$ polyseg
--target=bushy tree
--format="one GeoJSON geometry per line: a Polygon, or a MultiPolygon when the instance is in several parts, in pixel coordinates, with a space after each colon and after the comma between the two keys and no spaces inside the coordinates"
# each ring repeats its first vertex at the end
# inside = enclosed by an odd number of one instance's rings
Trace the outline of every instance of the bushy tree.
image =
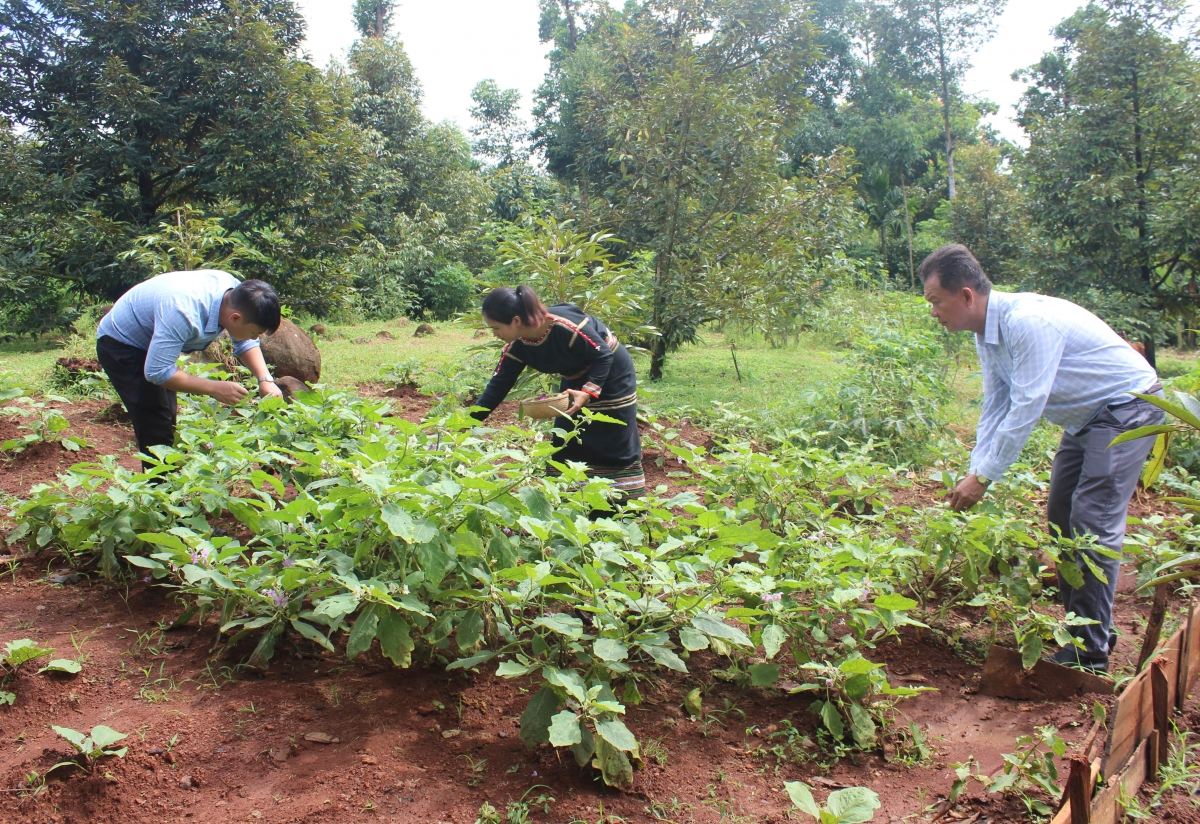
{"type": "MultiPolygon", "coordinates": [[[[1042,231],[1042,255],[1033,261],[1037,284],[1068,294],[1092,288],[1123,293],[1144,301],[1155,312],[1181,313],[1191,322],[1200,303],[1195,283],[1198,272],[1196,239],[1200,231],[1193,199],[1200,146],[1200,69],[1192,37],[1177,37],[1182,6],[1178,0],[1106,0],[1083,9],[1057,27],[1060,46],[1023,75],[1033,83],[1024,98],[1020,119],[1031,140],[1022,168],[1028,182],[1033,218],[1042,231]]],[[[1147,333],[1143,339],[1148,359],[1154,363],[1156,335],[1147,333]]]]}

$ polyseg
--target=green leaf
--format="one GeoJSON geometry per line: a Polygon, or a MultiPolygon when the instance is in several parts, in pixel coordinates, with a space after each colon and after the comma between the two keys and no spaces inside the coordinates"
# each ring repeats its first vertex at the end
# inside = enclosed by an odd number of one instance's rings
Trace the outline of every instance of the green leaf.
{"type": "Polygon", "coordinates": [[[304,637],[319,644],[330,652],[336,651],[333,645],[327,637],[315,627],[307,623],[296,618],[290,620],[291,626],[304,637]]]}
{"type": "Polygon", "coordinates": [[[614,639],[604,638],[598,638],[593,645],[593,651],[596,657],[605,661],[624,661],[628,656],[628,647],[624,644],[614,639]]]}
{"type": "Polygon", "coordinates": [[[587,765],[594,755],[596,750],[595,741],[589,729],[585,726],[580,726],[581,741],[577,744],[571,746],[570,749],[580,767],[587,765]]]}
{"type": "Polygon", "coordinates": [[[397,667],[408,668],[412,661],[412,653],[415,648],[415,643],[411,636],[410,626],[397,610],[381,606],[378,611],[379,619],[376,636],[379,640],[382,653],[397,667]]]}
{"type": "Polygon", "coordinates": [[[392,535],[410,544],[416,543],[415,525],[411,516],[405,508],[393,503],[389,503],[383,506],[380,512],[380,517],[392,535]]]}
{"type": "Polygon", "coordinates": [[[352,660],[360,654],[369,650],[376,635],[379,619],[377,612],[378,604],[370,604],[360,612],[350,632],[346,647],[346,652],[348,659],[352,660]]]}
{"type": "Polygon", "coordinates": [[[780,669],[780,665],[768,663],[751,664],[748,668],[751,678],[752,685],[759,687],[768,687],[772,685],[779,679],[780,669]]]}
{"type": "Polygon", "coordinates": [[[51,654],[54,648],[43,648],[36,646],[31,639],[21,639],[8,642],[5,647],[5,654],[3,661],[9,668],[14,669],[24,663],[51,654]]]}
{"type": "Polygon", "coordinates": [[[467,611],[456,628],[456,641],[460,651],[464,653],[468,653],[476,649],[483,641],[484,623],[481,612],[477,609],[467,611]]]}
{"type": "Polygon", "coordinates": [[[687,668],[683,661],[672,651],[662,646],[642,644],[641,648],[654,659],[654,661],[660,665],[672,670],[683,673],[688,673],[687,668]]]}
{"type": "Polygon", "coordinates": [[[524,676],[536,669],[538,665],[535,663],[528,665],[522,665],[516,660],[503,661],[498,667],[496,674],[501,677],[511,678],[524,676]]]}
{"type": "Polygon", "coordinates": [[[811,790],[803,781],[784,782],[784,789],[795,807],[805,813],[819,820],[821,811],[814,798],[811,790]]]}
{"type": "Polygon", "coordinates": [[[117,742],[124,739],[129,736],[104,725],[98,725],[91,730],[90,736],[95,746],[101,749],[106,749],[117,742]]]}
{"type": "MultiPolygon", "coordinates": [[[[1182,421],[1194,429],[1200,430],[1200,418],[1183,406],[1172,403],[1156,395],[1137,393],[1130,393],[1156,406],[1182,421]]],[[[1183,396],[1184,392],[1175,394],[1183,396]]]]}
{"type": "Polygon", "coordinates": [[[579,640],[583,634],[583,624],[580,618],[564,613],[553,613],[546,616],[540,616],[532,624],[543,627],[574,640],[579,640]]]}
{"type": "Polygon", "coordinates": [[[549,729],[549,743],[556,747],[568,747],[581,743],[582,739],[579,720],[575,712],[567,710],[553,716],[549,729]]]}
{"type": "Polygon", "coordinates": [[[691,623],[696,629],[711,637],[719,638],[740,646],[753,647],[752,643],[743,631],[727,624],[718,617],[702,613],[692,617],[691,623]]]}
{"type": "Polygon", "coordinates": [[[856,744],[864,750],[874,746],[876,741],[876,724],[868,711],[861,705],[857,703],[850,703],[851,731],[856,744]]]}
{"type": "Polygon", "coordinates": [[[689,715],[696,718],[701,717],[703,710],[702,704],[703,700],[703,693],[700,687],[695,687],[686,696],[684,702],[684,706],[689,715]]]}
{"type": "Polygon", "coordinates": [[[52,725],[52,729],[61,737],[62,737],[72,744],[78,751],[83,752],[84,743],[87,737],[82,733],[73,729],[69,728],[52,725]]]}
{"type": "Polygon", "coordinates": [[[15,704],[16,694],[12,692],[4,691],[0,691],[0,706],[7,704],[7,705],[11,706],[15,704]]]}
{"type": "Polygon", "coordinates": [[[499,654],[496,650],[483,650],[466,658],[459,659],[447,665],[446,670],[471,669],[489,661],[499,654]]]}
{"type": "Polygon", "coordinates": [[[708,636],[697,630],[690,627],[682,627],[679,631],[679,639],[682,646],[689,651],[697,651],[705,649],[709,647],[710,643],[708,636]]]}
{"type": "Polygon", "coordinates": [[[1023,637],[1021,645],[1022,665],[1025,670],[1029,670],[1033,668],[1039,660],[1044,648],[1044,643],[1040,634],[1036,631],[1030,631],[1023,637]]]}
{"type": "Polygon", "coordinates": [[[573,670],[545,666],[542,673],[548,683],[561,689],[581,704],[587,701],[588,688],[581,675],[573,670]]]}
{"type": "Polygon", "coordinates": [[[38,671],[38,673],[53,672],[57,672],[71,674],[76,674],[80,672],[82,668],[81,664],[77,661],[66,659],[53,659],[38,671]]]}
{"type": "Polygon", "coordinates": [[[762,630],[762,642],[764,647],[766,658],[769,660],[775,657],[782,648],[786,640],[786,634],[782,627],[775,624],[769,624],[762,630]]]}
{"type": "Polygon", "coordinates": [[[1152,436],[1156,436],[1161,437],[1175,432],[1177,428],[1175,425],[1167,424],[1161,424],[1141,427],[1123,433],[1112,440],[1109,447],[1130,441],[1152,436]]]}
{"type": "Polygon", "coordinates": [[[821,707],[820,714],[823,722],[826,728],[836,739],[841,740],[844,735],[844,725],[842,717],[836,704],[832,701],[825,701],[821,707]]]}
{"type": "Polygon", "coordinates": [[[531,698],[520,720],[520,738],[530,750],[535,749],[541,744],[549,742],[549,727],[560,706],[560,700],[557,693],[551,687],[544,687],[531,698]]]}
{"type": "Polygon", "coordinates": [[[600,720],[596,722],[596,732],[599,737],[618,749],[627,752],[635,751],[638,747],[636,739],[632,733],[621,720],[600,720]]]}
{"type": "Polygon", "coordinates": [[[878,796],[873,790],[861,787],[853,787],[834,791],[830,794],[827,800],[826,806],[830,813],[836,816],[839,824],[865,824],[872,821],[874,817],[874,812],[882,805],[878,796]]]}
{"type": "Polygon", "coordinates": [[[918,602],[912,599],[893,593],[880,596],[875,600],[874,605],[878,608],[894,611],[901,611],[913,609],[918,606],[918,602]]]}
{"type": "Polygon", "coordinates": [[[628,791],[633,789],[633,771],[631,762],[624,752],[609,743],[601,737],[595,739],[596,752],[593,764],[601,773],[603,779],[607,785],[628,791]]]}

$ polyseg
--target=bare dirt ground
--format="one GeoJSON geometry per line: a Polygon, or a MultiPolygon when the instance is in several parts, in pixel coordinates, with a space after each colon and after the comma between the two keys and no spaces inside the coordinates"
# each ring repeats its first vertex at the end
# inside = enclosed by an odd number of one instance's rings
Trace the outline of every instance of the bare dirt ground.
{"type": "MultiPolygon", "coordinates": [[[[658,677],[644,691],[645,703],[629,709],[629,725],[644,743],[646,768],[637,773],[634,793],[613,792],[553,749],[525,750],[517,724],[533,685],[482,674],[446,673],[435,665],[398,670],[373,653],[353,661],[306,644],[284,644],[265,675],[237,669],[237,655],[213,658],[216,623],[165,629],[183,610],[169,590],[137,582],[115,586],[93,578],[56,575],[59,561],[43,555],[0,570],[0,642],[26,637],[84,663],[78,676],[39,674],[28,664],[6,688],[17,694],[16,704],[0,711],[0,822],[320,821],[475,822],[481,805],[542,798],[529,822],[648,822],[765,824],[789,818],[782,782],[802,778],[823,794],[841,786],[871,786],[883,799],[877,822],[930,821],[1010,822],[1027,819],[1019,800],[979,793],[955,809],[937,808],[955,778],[952,765],[976,758],[985,774],[998,770],[1017,737],[1051,723],[1069,743],[1082,740],[1092,720],[1091,700],[1029,704],[975,695],[979,668],[934,639],[908,630],[878,649],[894,682],[936,688],[899,705],[905,716],[925,729],[934,756],[920,767],[886,760],[883,753],[822,765],[777,758],[769,752],[789,721],[802,735],[816,735],[808,699],[775,691],[733,687],[710,676],[711,667],[695,657],[692,675],[658,677]],[[36,795],[28,774],[41,773],[73,754],[50,724],[86,731],[99,723],[129,734],[125,759],[106,758],[93,769],[59,768],[36,795]],[[691,720],[682,709],[683,697],[696,685],[706,689],[704,718],[691,720]]],[[[136,467],[130,429],[97,402],[62,407],[73,424],[95,447],[69,456],[59,446],[33,448],[3,467],[0,489],[17,496],[78,460],[116,453],[124,466],[136,467]]],[[[1117,664],[1134,656],[1148,607],[1126,575],[1117,600],[1118,628],[1128,636],[1117,647],[1117,664]]],[[[659,450],[647,449],[649,483],[679,490],[678,465],[659,450]]],[[[1160,809],[1157,820],[1200,821],[1187,797],[1160,809]]],[[[430,401],[414,393],[392,393],[402,415],[420,417],[430,401]]],[[[1200,711],[1191,706],[1180,726],[1200,724],[1200,711]]],[[[514,411],[501,409],[495,422],[507,424],[514,411]]],[[[699,443],[706,435],[694,429],[684,436],[699,443]]]]}

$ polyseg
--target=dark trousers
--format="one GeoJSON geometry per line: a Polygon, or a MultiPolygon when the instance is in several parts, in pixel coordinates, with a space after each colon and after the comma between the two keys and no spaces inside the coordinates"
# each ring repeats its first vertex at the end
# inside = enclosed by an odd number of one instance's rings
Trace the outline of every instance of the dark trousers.
{"type": "MultiPolygon", "coordinates": [[[[1154,439],[1144,438],[1110,447],[1112,440],[1121,434],[1139,427],[1161,423],[1166,415],[1159,409],[1140,398],[1104,408],[1075,435],[1064,434],[1053,464],[1047,507],[1048,520],[1065,538],[1091,533],[1101,546],[1119,553],[1122,549],[1126,526],[1127,509],[1154,439]]],[[[1103,583],[1094,575],[1081,558],[1076,561],[1083,574],[1083,587],[1072,588],[1059,573],[1060,598],[1066,611],[1099,623],[1070,629],[1084,640],[1086,648],[1081,654],[1100,658],[1109,652],[1113,605],[1121,560],[1103,556],[1093,550],[1080,550],[1087,554],[1108,581],[1103,583]]]]}
{"type": "MultiPolygon", "coordinates": [[[[139,450],[149,455],[149,447],[156,445],[173,445],[177,411],[176,393],[148,381],[144,374],[147,351],[120,342],[108,336],[102,336],[97,343],[98,359],[130,416],[139,450]]],[[[143,461],[146,468],[150,465],[143,461]]]]}

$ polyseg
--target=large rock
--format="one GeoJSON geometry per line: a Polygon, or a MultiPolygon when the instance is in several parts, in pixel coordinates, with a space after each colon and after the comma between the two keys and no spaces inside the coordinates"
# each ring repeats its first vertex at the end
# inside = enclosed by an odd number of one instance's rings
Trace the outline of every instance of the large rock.
{"type": "Polygon", "coordinates": [[[277,331],[272,334],[263,335],[260,340],[263,355],[276,377],[290,376],[310,384],[319,382],[321,367],[321,355],[313,340],[303,331],[289,320],[283,319],[277,331]]]}

